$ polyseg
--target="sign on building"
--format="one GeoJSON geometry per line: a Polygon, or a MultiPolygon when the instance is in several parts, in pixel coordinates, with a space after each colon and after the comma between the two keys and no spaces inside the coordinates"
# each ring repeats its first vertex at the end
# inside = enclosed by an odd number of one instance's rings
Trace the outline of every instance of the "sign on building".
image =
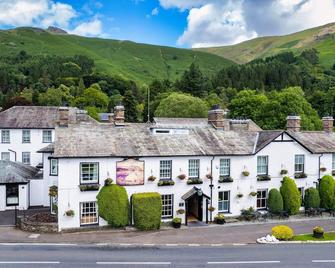
{"type": "Polygon", "coordinates": [[[143,185],[144,183],[144,161],[141,161],[133,159],[128,159],[126,160],[117,162],[116,167],[116,183],[119,185],[127,186],[128,185],[143,185]]]}

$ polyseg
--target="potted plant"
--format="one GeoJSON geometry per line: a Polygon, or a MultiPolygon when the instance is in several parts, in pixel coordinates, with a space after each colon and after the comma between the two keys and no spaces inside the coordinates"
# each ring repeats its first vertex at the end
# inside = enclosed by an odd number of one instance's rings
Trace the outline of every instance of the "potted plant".
{"type": "Polygon", "coordinates": [[[218,224],[224,224],[226,223],[225,219],[224,214],[220,213],[221,214],[217,214],[214,218],[214,221],[218,224]]]}
{"type": "Polygon", "coordinates": [[[156,180],[156,177],[152,175],[148,177],[148,181],[152,181],[152,182],[156,180]]]}
{"type": "Polygon", "coordinates": [[[326,172],[327,168],[326,170],[326,167],[320,167],[320,172],[326,172]]]}
{"type": "Polygon", "coordinates": [[[181,220],[182,222],[181,218],[177,217],[175,217],[174,219],[173,217],[172,224],[173,228],[180,228],[181,226],[181,220]]]}
{"type": "Polygon", "coordinates": [[[185,210],[183,209],[178,209],[177,212],[177,214],[181,214],[180,215],[185,213],[185,210]]]}
{"type": "Polygon", "coordinates": [[[288,174],[288,170],[287,169],[283,169],[280,171],[280,175],[284,175],[288,174]]]}
{"type": "Polygon", "coordinates": [[[70,209],[66,211],[65,210],[65,215],[69,217],[73,217],[74,215],[74,210],[70,209]]]}
{"type": "Polygon", "coordinates": [[[106,180],[105,178],[104,185],[107,186],[108,186],[112,184],[113,183],[113,179],[109,178],[107,178],[106,180]]]}
{"type": "Polygon", "coordinates": [[[253,197],[257,196],[257,192],[253,191],[248,194],[253,197]]]}
{"type": "Polygon", "coordinates": [[[243,193],[239,193],[235,196],[238,198],[242,198],[243,197],[243,193]]]}
{"type": "Polygon", "coordinates": [[[186,175],[185,174],[181,174],[177,176],[180,180],[184,180],[186,177],[186,175]]]}
{"type": "Polygon", "coordinates": [[[313,237],[318,238],[323,238],[324,236],[324,229],[322,227],[318,226],[317,226],[313,228],[313,237]]]}
{"type": "Polygon", "coordinates": [[[215,207],[211,206],[209,208],[208,206],[208,211],[213,212],[215,209],[215,207]]]}
{"type": "Polygon", "coordinates": [[[242,172],[242,174],[244,177],[248,177],[250,174],[250,172],[245,170],[245,171],[242,172]]]}

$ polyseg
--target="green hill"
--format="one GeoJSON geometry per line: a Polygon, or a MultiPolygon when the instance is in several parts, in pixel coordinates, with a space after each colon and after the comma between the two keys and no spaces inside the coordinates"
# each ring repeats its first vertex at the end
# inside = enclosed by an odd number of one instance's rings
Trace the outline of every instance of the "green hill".
{"type": "Polygon", "coordinates": [[[298,53],[305,49],[312,48],[316,48],[319,52],[320,61],[323,66],[328,67],[332,66],[335,62],[335,23],[322,26],[283,36],[274,36],[257,38],[234,45],[228,46],[205,48],[195,49],[195,51],[202,51],[212,53],[233,61],[237,63],[245,63],[257,58],[262,58],[274,55],[282,52],[289,51],[297,52],[298,53]]]}
{"type": "Polygon", "coordinates": [[[197,51],[170,47],[141,44],[128,41],[124,41],[95,38],[90,38],[48,31],[35,28],[16,28],[16,29],[0,31],[0,55],[5,55],[16,54],[23,49],[31,55],[44,54],[50,54],[68,56],[72,56],[78,54],[87,56],[94,59],[97,71],[118,75],[124,78],[132,79],[142,84],[146,84],[155,78],[176,80],[189,66],[193,62],[197,62],[204,73],[213,74],[222,67],[234,64],[233,62],[213,54],[197,51]]]}

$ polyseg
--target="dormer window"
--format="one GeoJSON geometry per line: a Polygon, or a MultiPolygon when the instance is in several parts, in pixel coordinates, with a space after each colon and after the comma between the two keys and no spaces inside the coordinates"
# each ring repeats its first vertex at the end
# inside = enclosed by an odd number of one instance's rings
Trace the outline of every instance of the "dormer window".
{"type": "Polygon", "coordinates": [[[189,134],[189,130],[187,129],[163,129],[165,128],[161,129],[158,129],[152,128],[151,131],[153,134],[162,135],[185,135],[189,134]]]}

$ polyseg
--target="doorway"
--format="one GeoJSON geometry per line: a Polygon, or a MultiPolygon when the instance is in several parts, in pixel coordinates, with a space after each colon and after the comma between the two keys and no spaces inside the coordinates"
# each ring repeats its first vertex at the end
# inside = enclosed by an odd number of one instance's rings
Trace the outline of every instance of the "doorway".
{"type": "Polygon", "coordinates": [[[197,221],[202,221],[203,219],[203,196],[199,196],[196,194],[187,200],[187,217],[188,222],[197,221]]]}

